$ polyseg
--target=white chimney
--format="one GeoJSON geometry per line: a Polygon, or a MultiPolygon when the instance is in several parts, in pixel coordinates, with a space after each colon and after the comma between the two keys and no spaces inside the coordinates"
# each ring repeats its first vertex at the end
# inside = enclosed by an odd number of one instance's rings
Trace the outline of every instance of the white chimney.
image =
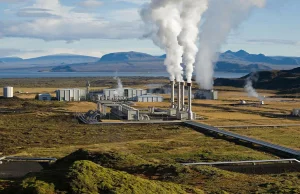
{"type": "Polygon", "coordinates": [[[188,89],[188,119],[190,120],[194,120],[193,116],[192,107],[192,83],[187,83],[188,89]]]}
{"type": "Polygon", "coordinates": [[[177,103],[178,104],[177,109],[178,112],[181,111],[181,82],[177,82],[178,85],[176,86],[178,86],[177,103]]]}
{"type": "Polygon", "coordinates": [[[175,108],[175,82],[173,81],[169,82],[171,83],[171,108],[175,108]]]}
{"type": "Polygon", "coordinates": [[[182,94],[181,97],[182,103],[181,107],[182,105],[181,110],[184,111],[185,109],[185,82],[180,83],[182,84],[182,91],[181,89],[182,94]]]}

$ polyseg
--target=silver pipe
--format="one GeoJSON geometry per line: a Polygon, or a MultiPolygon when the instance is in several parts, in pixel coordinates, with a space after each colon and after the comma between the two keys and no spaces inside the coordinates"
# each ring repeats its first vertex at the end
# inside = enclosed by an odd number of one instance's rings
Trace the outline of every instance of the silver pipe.
{"type": "Polygon", "coordinates": [[[181,82],[177,82],[178,86],[177,84],[178,87],[177,98],[177,108],[178,112],[181,111],[181,82]]]}
{"type": "Polygon", "coordinates": [[[175,82],[173,81],[169,82],[171,83],[171,108],[175,108],[175,82]]]}
{"type": "Polygon", "coordinates": [[[182,101],[181,110],[184,111],[185,109],[185,82],[182,82],[182,89],[181,93],[182,91],[181,100],[182,101]]]}
{"type": "Polygon", "coordinates": [[[192,107],[192,83],[187,83],[188,89],[188,119],[190,120],[194,120],[193,116],[192,107]]]}

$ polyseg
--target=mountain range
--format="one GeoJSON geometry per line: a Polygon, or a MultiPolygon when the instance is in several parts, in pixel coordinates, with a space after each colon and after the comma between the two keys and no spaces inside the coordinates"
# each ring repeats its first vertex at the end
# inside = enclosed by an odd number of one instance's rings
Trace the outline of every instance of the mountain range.
{"type": "MultiPolygon", "coordinates": [[[[254,88],[262,89],[266,89],[277,90],[279,94],[291,94],[300,93],[300,67],[289,70],[284,70],[278,71],[280,70],[264,71],[256,72],[255,75],[256,79],[253,83],[254,88]]],[[[223,86],[240,87],[244,87],[245,84],[248,77],[253,75],[249,74],[245,76],[242,76],[244,77],[233,79],[235,78],[221,78],[215,79],[214,84],[216,86],[223,86]]]]}
{"type": "MultiPolygon", "coordinates": [[[[38,71],[52,71],[56,72],[63,71],[77,71],[86,72],[90,71],[93,72],[97,71],[99,72],[108,71],[131,72],[150,72],[165,71],[164,60],[167,55],[155,56],[145,53],[136,52],[130,51],[132,52],[124,52],[110,53],[105,55],[100,58],[87,56],[65,54],[44,56],[30,59],[23,59],[14,57],[0,58],[0,69],[4,70],[11,69],[24,69],[38,71]]],[[[232,72],[247,72],[268,70],[277,69],[289,69],[297,67],[300,63],[300,57],[266,56],[262,54],[251,54],[243,50],[237,51],[239,52],[228,51],[221,53],[218,61],[215,66],[215,71],[232,72]]]]}

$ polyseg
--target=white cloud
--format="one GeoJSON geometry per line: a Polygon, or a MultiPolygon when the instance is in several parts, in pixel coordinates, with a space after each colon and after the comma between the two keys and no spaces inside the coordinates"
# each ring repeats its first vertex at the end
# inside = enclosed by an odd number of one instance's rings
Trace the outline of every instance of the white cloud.
{"type": "Polygon", "coordinates": [[[128,2],[129,3],[142,5],[143,4],[151,2],[151,0],[115,0],[117,1],[124,2],[128,2]]]}
{"type": "Polygon", "coordinates": [[[0,0],[0,3],[19,3],[26,2],[26,0],[0,0]]]}
{"type": "Polygon", "coordinates": [[[110,14],[109,13],[109,18],[111,18],[117,21],[126,21],[131,22],[140,20],[140,16],[138,10],[136,9],[128,9],[124,10],[120,10],[114,11],[110,14]]]}
{"type": "Polygon", "coordinates": [[[89,8],[93,8],[101,6],[103,3],[103,2],[96,0],[84,0],[80,2],[79,5],[85,7],[89,8]]]}
{"type": "Polygon", "coordinates": [[[74,7],[70,7],[62,5],[59,0],[36,0],[34,4],[29,7],[25,7],[18,12],[18,15],[29,17],[36,17],[31,20],[7,21],[0,21],[0,34],[5,37],[22,37],[43,39],[47,41],[56,40],[61,40],[70,41],[84,39],[112,39],[135,38],[139,38],[142,33],[138,22],[133,23],[130,18],[136,19],[138,16],[130,11],[126,12],[131,14],[127,21],[113,21],[101,19],[100,15],[93,13],[81,13],[73,11],[74,7]]]}

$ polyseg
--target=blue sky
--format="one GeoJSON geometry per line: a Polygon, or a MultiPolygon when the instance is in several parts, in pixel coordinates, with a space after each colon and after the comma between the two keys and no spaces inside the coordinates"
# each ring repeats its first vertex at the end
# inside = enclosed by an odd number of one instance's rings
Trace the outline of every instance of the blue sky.
{"type": "MultiPolygon", "coordinates": [[[[155,55],[163,54],[163,51],[154,45],[151,40],[141,39],[143,32],[142,24],[138,12],[144,3],[150,0],[0,0],[0,57],[7,56],[19,56],[25,58],[35,57],[43,55],[63,53],[80,54],[100,57],[104,54],[111,52],[128,51],[136,51],[149,53],[155,55]]],[[[243,49],[251,53],[262,53],[270,55],[300,56],[300,27],[299,22],[300,14],[299,10],[300,4],[300,0],[269,0],[265,8],[254,10],[249,17],[238,29],[232,32],[227,41],[222,48],[222,52],[229,49],[235,51],[243,49]]]]}

